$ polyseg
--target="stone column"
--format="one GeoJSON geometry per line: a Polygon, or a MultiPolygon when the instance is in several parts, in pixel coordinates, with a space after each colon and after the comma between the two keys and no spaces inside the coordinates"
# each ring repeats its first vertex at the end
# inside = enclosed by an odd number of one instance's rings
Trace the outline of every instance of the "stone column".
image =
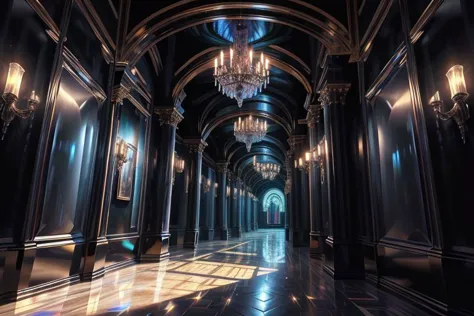
{"type": "Polygon", "coordinates": [[[170,256],[168,250],[169,244],[169,228],[173,174],[173,158],[175,147],[175,141],[177,124],[184,118],[174,106],[168,108],[156,108],[154,112],[156,116],[153,121],[154,144],[150,147],[154,148],[151,154],[153,175],[150,188],[151,196],[151,207],[145,211],[144,218],[144,226],[142,232],[140,252],[140,261],[160,261],[170,256]]]}
{"type": "MultiPolygon", "coordinates": [[[[302,176],[306,176],[303,172],[303,174],[293,166],[290,170],[291,176],[291,184],[292,186],[290,194],[291,198],[291,206],[290,227],[289,240],[293,247],[298,247],[307,246],[309,242],[309,231],[306,235],[304,228],[305,223],[303,223],[303,212],[308,212],[308,210],[302,210],[303,204],[301,200],[305,198],[304,193],[301,186],[302,182],[302,176]]],[[[305,136],[301,135],[292,135],[288,141],[290,143],[291,151],[289,157],[294,161],[301,157],[302,150],[305,136]]]]}
{"type": "MultiPolygon", "coordinates": [[[[209,241],[214,240],[214,207],[215,191],[214,186],[211,175],[211,171],[209,168],[207,174],[205,177],[208,182],[209,186],[209,191],[205,192],[203,189],[201,196],[201,205],[204,209],[201,208],[200,213],[201,211],[200,218],[203,222],[200,222],[201,235],[199,239],[209,241]]],[[[204,188],[204,182],[200,185],[204,188]]]]}
{"type": "Polygon", "coordinates": [[[250,188],[247,188],[246,195],[246,207],[247,221],[246,223],[247,227],[247,231],[250,232],[252,231],[252,214],[251,201],[250,192],[250,188]]]}
{"type": "Polygon", "coordinates": [[[362,250],[356,242],[356,235],[355,228],[352,224],[354,219],[351,211],[350,196],[350,190],[347,180],[349,176],[347,161],[346,127],[344,117],[344,108],[345,98],[351,84],[327,84],[321,91],[320,101],[324,109],[324,122],[326,142],[325,163],[325,173],[329,191],[329,231],[331,235],[327,237],[324,249],[324,269],[336,279],[345,278],[364,278],[364,270],[362,250]]]}
{"type": "Polygon", "coordinates": [[[255,226],[254,207],[253,201],[251,197],[249,197],[249,202],[250,222],[250,230],[253,231],[255,230],[255,226]]]}
{"type": "Polygon", "coordinates": [[[240,179],[234,175],[232,180],[233,186],[231,190],[232,200],[232,237],[242,237],[242,230],[241,197],[240,191],[241,187],[240,179]]]}
{"type": "Polygon", "coordinates": [[[189,189],[189,197],[188,204],[189,206],[187,216],[186,230],[185,234],[183,247],[194,249],[197,247],[199,238],[199,222],[201,190],[201,180],[202,158],[202,154],[207,144],[202,139],[185,139],[184,142],[189,149],[191,156],[191,161],[189,177],[190,178],[189,189]]]}
{"type": "MultiPolygon", "coordinates": [[[[309,199],[310,221],[310,257],[320,257],[323,252],[323,248],[326,236],[323,233],[321,193],[321,175],[319,163],[315,163],[311,165],[308,175],[309,181],[309,199]]],[[[309,149],[317,151],[317,148],[321,135],[318,135],[318,126],[320,123],[321,105],[316,104],[309,106],[308,112],[306,120],[308,127],[309,149]]]]}
{"type": "Polygon", "coordinates": [[[290,228],[292,224],[292,197],[291,193],[292,187],[292,174],[294,166],[293,165],[293,154],[291,148],[286,154],[285,158],[286,172],[287,178],[285,184],[286,203],[285,222],[285,239],[288,243],[290,240],[290,228]]]}
{"type": "Polygon", "coordinates": [[[254,230],[257,231],[258,229],[258,220],[259,216],[258,209],[258,200],[254,200],[253,203],[254,222],[254,230]]]}
{"type": "Polygon", "coordinates": [[[217,173],[216,180],[218,184],[218,191],[216,205],[216,225],[215,238],[222,240],[228,240],[227,211],[227,198],[226,194],[227,182],[227,172],[228,162],[218,162],[217,165],[217,173]]]}
{"type": "MultiPolygon", "coordinates": [[[[108,242],[105,236],[106,232],[106,224],[108,216],[108,211],[110,203],[110,194],[107,193],[112,191],[109,187],[112,182],[114,171],[114,154],[115,142],[118,130],[118,122],[121,106],[125,97],[129,94],[129,90],[120,84],[125,69],[116,69],[115,78],[116,84],[113,88],[111,102],[104,104],[100,112],[100,124],[97,147],[96,162],[94,171],[93,190],[91,198],[91,206],[88,211],[86,219],[86,249],[83,264],[83,269],[80,280],[89,281],[105,274],[105,259],[108,249],[108,242]]],[[[4,276],[12,277],[11,273],[4,276]]],[[[25,252],[24,257],[28,257],[25,252]]]]}

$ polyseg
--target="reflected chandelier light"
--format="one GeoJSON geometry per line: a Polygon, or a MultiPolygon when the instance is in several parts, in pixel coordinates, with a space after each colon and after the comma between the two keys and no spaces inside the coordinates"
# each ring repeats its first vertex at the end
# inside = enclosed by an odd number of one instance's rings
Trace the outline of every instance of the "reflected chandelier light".
{"type": "Polygon", "coordinates": [[[267,130],[267,124],[266,122],[253,119],[251,115],[243,120],[239,117],[238,121],[234,122],[234,134],[238,142],[246,143],[245,144],[248,152],[250,152],[251,146],[254,142],[255,143],[262,141],[266,134],[267,130]]]}
{"type": "Polygon", "coordinates": [[[260,163],[256,161],[256,157],[255,155],[253,161],[254,169],[258,172],[262,174],[263,179],[272,180],[279,174],[280,170],[280,166],[276,164],[270,163],[260,163]]]}
{"type": "Polygon", "coordinates": [[[248,45],[248,27],[243,23],[237,23],[235,30],[235,40],[232,46],[229,50],[229,61],[224,61],[224,52],[220,51],[220,65],[217,57],[215,60],[215,67],[214,72],[215,84],[221,92],[228,97],[237,101],[239,107],[242,107],[243,100],[257,95],[269,82],[269,62],[261,52],[260,60],[254,63],[252,50],[248,45]]]}

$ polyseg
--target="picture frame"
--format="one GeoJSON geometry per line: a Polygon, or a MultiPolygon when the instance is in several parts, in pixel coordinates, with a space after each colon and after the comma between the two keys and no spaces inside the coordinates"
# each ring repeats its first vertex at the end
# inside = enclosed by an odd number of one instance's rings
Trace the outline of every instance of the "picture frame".
{"type": "Polygon", "coordinates": [[[123,164],[122,168],[118,171],[117,190],[117,199],[124,201],[130,201],[133,193],[134,179],[136,167],[137,155],[137,148],[132,145],[128,143],[127,162],[123,164]]]}

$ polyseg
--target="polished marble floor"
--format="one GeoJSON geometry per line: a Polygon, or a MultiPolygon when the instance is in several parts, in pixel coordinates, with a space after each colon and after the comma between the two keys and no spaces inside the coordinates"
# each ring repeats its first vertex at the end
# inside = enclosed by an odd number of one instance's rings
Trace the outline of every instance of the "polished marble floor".
{"type": "Polygon", "coordinates": [[[285,247],[284,230],[260,230],[229,241],[202,242],[196,252],[179,249],[172,250],[169,261],[158,264],[140,264],[109,273],[103,278],[90,283],[81,283],[55,290],[0,307],[0,315],[185,315],[426,315],[413,306],[362,281],[335,281],[323,272],[320,261],[309,258],[307,248],[292,249],[285,247]]]}

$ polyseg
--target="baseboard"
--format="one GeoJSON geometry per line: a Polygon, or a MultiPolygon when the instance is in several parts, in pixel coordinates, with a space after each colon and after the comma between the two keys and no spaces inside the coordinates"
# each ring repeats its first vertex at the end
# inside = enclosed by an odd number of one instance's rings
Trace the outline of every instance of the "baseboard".
{"type": "Polygon", "coordinates": [[[378,280],[378,286],[406,299],[418,307],[428,312],[438,315],[446,315],[448,311],[448,307],[446,303],[441,302],[421,293],[411,290],[381,276],[378,280]]]}
{"type": "Polygon", "coordinates": [[[105,273],[108,273],[113,271],[131,266],[137,264],[137,260],[134,258],[131,259],[122,261],[121,261],[105,267],[105,273]]]}
{"type": "Polygon", "coordinates": [[[27,298],[49,291],[63,287],[69,286],[80,282],[80,278],[78,274],[76,275],[70,276],[67,278],[55,280],[34,286],[23,289],[16,292],[12,292],[2,293],[0,296],[0,304],[4,304],[20,300],[27,298]]]}

